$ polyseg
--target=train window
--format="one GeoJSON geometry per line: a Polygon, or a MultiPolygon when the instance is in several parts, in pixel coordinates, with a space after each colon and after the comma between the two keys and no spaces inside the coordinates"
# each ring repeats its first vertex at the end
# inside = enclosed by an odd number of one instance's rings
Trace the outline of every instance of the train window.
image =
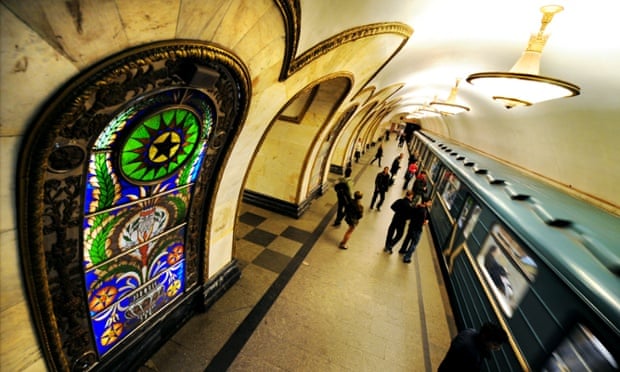
{"type": "Polygon", "coordinates": [[[478,264],[495,298],[506,315],[511,318],[514,310],[528,291],[529,283],[534,280],[537,273],[537,264],[522,246],[511,235],[502,225],[496,223],[492,227],[485,240],[477,257],[478,264]]]}
{"type": "Polygon", "coordinates": [[[588,328],[579,323],[552,354],[542,370],[544,372],[581,371],[589,371],[606,372],[617,371],[619,367],[618,362],[609,351],[588,328]]]}
{"type": "Polygon", "coordinates": [[[444,174],[442,182],[442,186],[440,190],[440,196],[444,201],[448,210],[451,210],[453,204],[458,191],[460,189],[461,183],[454,174],[450,171],[446,170],[444,174]]]}
{"type": "Polygon", "coordinates": [[[429,168],[430,170],[430,177],[433,183],[437,181],[439,173],[440,168],[441,170],[440,164],[441,164],[435,156],[433,156],[430,162],[429,168]]]}
{"type": "Polygon", "coordinates": [[[423,143],[418,139],[416,137],[415,142],[413,148],[413,152],[418,154],[419,155],[420,155],[423,143]]]}
{"type": "Polygon", "coordinates": [[[482,210],[480,206],[474,203],[473,197],[468,197],[457,221],[458,227],[462,230],[464,239],[468,238],[470,234],[478,220],[480,214],[482,210]],[[471,209],[471,215],[469,213],[471,209]]]}
{"type": "Polygon", "coordinates": [[[464,224],[465,220],[467,217],[472,205],[474,204],[472,197],[468,197],[457,221],[458,226],[462,229],[464,224]]]}

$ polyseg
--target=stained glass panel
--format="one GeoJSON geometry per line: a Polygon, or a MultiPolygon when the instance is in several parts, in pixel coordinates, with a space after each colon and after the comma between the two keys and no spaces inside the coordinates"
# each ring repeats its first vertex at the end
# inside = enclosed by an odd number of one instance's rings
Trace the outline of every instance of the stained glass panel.
{"type": "Polygon", "coordinates": [[[85,194],[83,229],[83,264],[91,324],[99,355],[103,356],[168,305],[183,296],[185,289],[185,244],[187,219],[193,191],[207,148],[207,141],[214,121],[212,107],[208,96],[197,90],[174,88],[140,99],[131,106],[121,110],[97,138],[90,153],[85,194]]]}

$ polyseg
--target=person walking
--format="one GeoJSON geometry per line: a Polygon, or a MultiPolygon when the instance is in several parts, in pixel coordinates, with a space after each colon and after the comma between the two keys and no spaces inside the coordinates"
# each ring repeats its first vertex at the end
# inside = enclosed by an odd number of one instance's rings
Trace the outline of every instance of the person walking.
{"type": "Polygon", "coordinates": [[[392,255],[392,248],[402,237],[404,233],[405,225],[411,213],[412,206],[411,202],[413,197],[413,193],[411,190],[407,190],[404,197],[395,201],[391,206],[391,208],[394,212],[391,223],[388,228],[385,244],[384,251],[392,255]]]}
{"type": "Polygon", "coordinates": [[[352,201],[351,191],[353,188],[353,182],[351,176],[352,172],[352,168],[348,167],[345,170],[344,177],[340,178],[338,183],[334,187],[337,194],[337,204],[338,202],[336,217],[335,221],[333,226],[337,227],[341,225],[341,221],[345,216],[346,207],[352,201]]]}
{"type": "Polygon", "coordinates": [[[363,216],[363,206],[361,202],[363,195],[360,191],[355,191],[352,202],[348,205],[346,213],[345,220],[349,227],[345,233],[343,238],[339,244],[339,249],[348,249],[347,243],[360,220],[363,216]]]}
{"type": "Polygon", "coordinates": [[[391,177],[391,182],[389,183],[393,184],[394,178],[400,168],[400,162],[403,156],[403,155],[401,152],[393,161],[391,165],[390,171],[391,177]]]}
{"type": "Polygon", "coordinates": [[[378,164],[380,168],[381,166],[381,159],[383,156],[383,149],[381,144],[379,144],[377,151],[374,157],[370,162],[371,165],[375,160],[378,160],[378,164]]]}
{"type": "Polygon", "coordinates": [[[372,210],[375,204],[377,197],[379,197],[379,200],[376,206],[378,212],[384,201],[386,191],[388,190],[390,178],[389,169],[388,167],[384,167],[383,171],[378,173],[375,178],[375,183],[373,195],[371,200],[370,209],[372,210]]]}
{"type": "Polygon", "coordinates": [[[486,321],[479,330],[471,328],[465,329],[458,333],[456,337],[452,340],[449,348],[444,358],[438,368],[437,372],[477,372],[481,370],[483,360],[490,357],[492,352],[500,349],[502,345],[508,341],[508,336],[505,330],[500,326],[486,321]]]}
{"type": "Polygon", "coordinates": [[[398,254],[404,254],[403,259],[403,263],[411,263],[411,258],[420,240],[424,225],[428,224],[428,208],[432,205],[432,200],[428,197],[424,197],[421,203],[418,204],[412,209],[406,235],[398,254]]]}

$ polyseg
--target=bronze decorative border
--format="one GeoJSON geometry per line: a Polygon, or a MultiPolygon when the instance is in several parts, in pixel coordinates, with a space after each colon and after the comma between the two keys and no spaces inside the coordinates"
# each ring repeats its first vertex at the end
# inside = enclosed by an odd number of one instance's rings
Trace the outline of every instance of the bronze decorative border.
{"type": "MultiPolygon", "coordinates": [[[[332,50],[345,44],[351,42],[364,38],[384,34],[394,34],[402,36],[404,40],[399,48],[393,55],[397,53],[407,41],[413,31],[408,25],[401,23],[396,22],[392,23],[378,23],[352,28],[342,32],[314,46],[292,61],[288,69],[287,76],[290,76],[314,60],[326,54],[332,50]]],[[[391,59],[393,56],[386,60],[386,65],[391,59]]]]}
{"type": "MultiPolygon", "coordinates": [[[[26,287],[43,354],[50,370],[86,370],[110,362],[109,358],[97,359],[88,319],[88,305],[83,281],[81,249],[81,222],[83,218],[83,198],[84,176],[88,161],[84,155],[99,133],[119,110],[144,95],[173,87],[189,87],[202,90],[213,100],[216,116],[208,144],[209,148],[196,184],[188,219],[186,256],[188,297],[178,302],[180,308],[193,301],[192,297],[206,281],[207,249],[204,244],[210,216],[204,212],[208,207],[220,167],[245,118],[251,94],[251,81],[247,69],[238,57],[221,48],[205,42],[189,40],[171,40],[153,43],[119,53],[86,70],[59,90],[37,115],[23,143],[18,166],[17,189],[19,244],[26,287]]],[[[165,314],[160,314],[151,325],[161,321],[165,314]]]]}
{"type": "Polygon", "coordinates": [[[298,44],[300,35],[301,15],[301,5],[299,0],[276,0],[276,3],[280,10],[285,24],[286,38],[285,53],[279,79],[280,81],[284,81],[290,76],[314,60],[336,48],[343,44],[355,41],[364,38],[384,34],[392,34],[401,35],[404,40],[396,51],[386,61],[382,67],[386,65],[402,48],[406,43],[413,32],[412,28],[406,24],[398,22],[385,22],[366,25],[349,29],[329,38],[309,49],[297,58],[294,58],[297,52],[298,44]]]}

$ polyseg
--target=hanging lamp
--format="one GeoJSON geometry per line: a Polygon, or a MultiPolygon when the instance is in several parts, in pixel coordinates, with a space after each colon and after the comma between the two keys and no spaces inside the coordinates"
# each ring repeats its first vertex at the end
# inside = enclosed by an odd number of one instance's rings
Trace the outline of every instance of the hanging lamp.
{"type": "Polygon", "coordinates": [[[517,106],[529,106],[536,103],[554,99],[575,96],[580,94],[580,89],[577,85],[557,79],[539,75],[541,54],[549,35],[544,34],[545,29],[552,20],[555,15],[565,9],[559,5],[547,5],[540,8],[543,14],[540,28],[537,34],[532,34],[526,49],[509,72],[484,72],[472,74],[467,77],[466,81],[489,93],[493,99],[500,102],[508,109],[517,106]]]}
{"type": "Polygon", "coordinates": [[[451,88],[450,95],[446,101],[439,101],[436,99],[429,103],[430,107],[434,109],[444,115],[451,115],[460,113],[470,111],[469,107],[462,105],[456,103],[456,98],[459,82],[460,84],[460,79],[457,79],[455,86],[451,88]]]}

